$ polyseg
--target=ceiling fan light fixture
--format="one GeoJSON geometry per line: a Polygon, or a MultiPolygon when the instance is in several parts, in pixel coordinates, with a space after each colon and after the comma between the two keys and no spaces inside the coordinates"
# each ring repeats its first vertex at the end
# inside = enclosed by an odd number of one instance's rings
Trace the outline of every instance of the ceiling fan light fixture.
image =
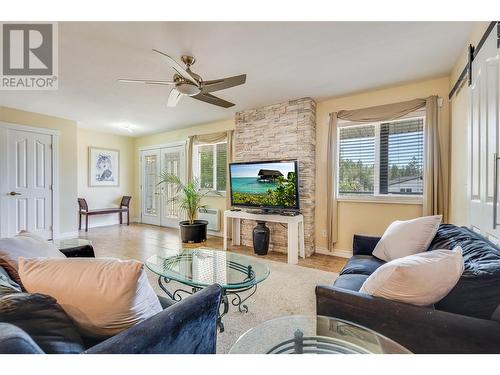
{"type": "Polygon", "coordinates": [[[198,87],[190,83],[181,83],[177,85],[176,84],[176,89],[181,93],[188,96],[194,96],[200,93],[201,91],[198,87]]]}
{"type": "Polygon", "coordinates": [[[185,67],[180,64],[168,55],[158,50],[153,49],[154,52],[162,56],[170,67],[175,71],[172,81],[153,80],[119,79],[120,82],[131,83],[141,83],[151,85],[175,85],[170,91],[167,103],[167,107],[175,107],[179,101],[184,96],[188,96],[194,99],[223,108],[228,108],[236,105],[211,94],[211,93],[241,85],[246,82],[246,74],[208,81],[204,81],[201,76],[191,71],[190,67],[194,64],[195,60],[194,56],[183,55],[181,58],[185,67]]]}

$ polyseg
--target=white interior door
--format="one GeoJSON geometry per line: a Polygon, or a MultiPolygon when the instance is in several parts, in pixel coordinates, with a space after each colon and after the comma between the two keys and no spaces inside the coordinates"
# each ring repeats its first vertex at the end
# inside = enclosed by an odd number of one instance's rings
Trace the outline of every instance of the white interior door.
{"type": "Polygon", "coordinates": [[[160,150],[149,150],[141,152],[142,180],[142,198],[141,196],[142,204],[142,222],[147,224],[160,225],[160,199],[158,182],[160,173],[160,150]]]}
{"type": "Polygon", "coordinates": [[[500,238],[500,231],[498,209],[498,188],[500,162],[497,158],[499,153],[499,136],[500,78],[499,50],[497,46],[497,39],[495,33],[491,33],[473,62],[471,94],[469,146],[469,158],[470,162],[469,175],[469,215],[470,225],[481,231],[485,235],[500,238]]]}
{"type": "MultiPolygon", "coordinates": [[[[176,194],[176,190],[175,186],[168,184],[161,184],[161,220],[160,225],[162,226],[178,228],[181,215],[178,202],[172,199],[176,194]]],[[[176,146],[161,149],[161,171],[173,174],[179,177],[181,181],[185,182],[185,146],[176,146]]]]}
{"type": "Polygon", "coordinates": [[[0,169],[2,173],[6,178],[2,186],[2,209],[7,211],[3,216],[0,234],[8,236],[12,236],[23,230],[27,230],[47,239],[51,239],[53,235],[52,230],[53,217],[52,212],[52,175],[53,171],[52,158],[52,146],[53,140],[51,135],[27,131],[5,129],[1,132],[2,140],[1,158],[5,158],[0,169]]]}

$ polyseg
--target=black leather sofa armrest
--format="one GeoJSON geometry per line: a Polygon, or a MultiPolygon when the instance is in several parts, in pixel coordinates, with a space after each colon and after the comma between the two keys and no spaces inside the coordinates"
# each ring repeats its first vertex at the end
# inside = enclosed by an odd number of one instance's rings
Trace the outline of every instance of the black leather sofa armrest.
{"type": "Polygon", "coordinates": [[[90,348],[83,353],[90,354],[215,354],[216,350],[217,326],[217,321],[222,290],[219,285],[214,284],[178,302],[152,317],[90,348]]]}
{"type": "Polygon", "coordinates": [[[434,353],[438,354],[457,353],[500,353],[500,322],[475,318],[446,312],[427,307],[421,307],[393,301],[360,293],[328,286],[316,286],[316,300],[317,314],[335,317],[367,327],[397,342],[414,353],[434,353]]]}
{"type": "Polygon", "coordinates": [[[372,253],[375,248],[381,237],[361,235],[355,234],[353,237],[353,255],[372,255],[372,253]]]}
{"type": "Polygon", "coordinates": [[[92,246],[85,246],[83,247],[74,248],[66,249],[62,249],[58,251],[62,252],[67,258],[74,257],[90,257],[94,258],[95,254],[94,250],[92,246]]]}

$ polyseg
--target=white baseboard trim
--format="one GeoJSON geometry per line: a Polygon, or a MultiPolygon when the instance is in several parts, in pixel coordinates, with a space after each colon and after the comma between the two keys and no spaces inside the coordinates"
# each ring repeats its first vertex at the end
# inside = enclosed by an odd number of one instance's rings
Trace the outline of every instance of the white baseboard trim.
{"type": "Polygon", "coordinates": [[[318,254],[334,256],[345,258],[349,258],[352,257],[352,251],[350,250],[334,249],[333,251],[329,251],[327,248],[323,247],[319,247],[317,246],[314,251],[318,254]]]}
{"type": "MultiPolygon", "coordinates": [[[[110,222],[103,221],[95,223],[93,223],[90,219],[88,227],[89,229],[94,228],[111,226],[120,225],[118,220],[114,221],[108,221],[110,222]]],[[[130,218],[130,223],[140,223],[140,219],[134,218],[130,218]]],[[[85,222],[83,218],[82,220],[82,231],[86,230],[85,229],[85,222]]],[[[123,220],[123,224],[121,225],[126,225],[126,219],[124,216],[123,220]]]]}
{"type": "Polygon", "coordinates": [[[75,238],[79,237],[79,233],[78,231],[74,231],[72,232],[68,232],[56,234],[54,237],[54,239],[66,239],[75,238]]]}
{"type": "Polygon", "coordinates": [[[220,231],[216,232],[218,231],[207,230],[207,234],[212,236],[219,237],[223,237],[223,232],[220,231]]]}

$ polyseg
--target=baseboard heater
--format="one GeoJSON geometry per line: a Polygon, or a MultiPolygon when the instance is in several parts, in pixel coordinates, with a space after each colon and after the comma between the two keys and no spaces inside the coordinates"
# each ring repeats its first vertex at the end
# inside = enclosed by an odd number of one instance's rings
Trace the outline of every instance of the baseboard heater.
{"type": "Polygon", "coordinates": [[[208,224],[207,229],[213,231],[219,232],[220,230],[220,209],[209,208],[205,210],[199,208],[198,217],[199,219],[208,221],[208,224]]]}

